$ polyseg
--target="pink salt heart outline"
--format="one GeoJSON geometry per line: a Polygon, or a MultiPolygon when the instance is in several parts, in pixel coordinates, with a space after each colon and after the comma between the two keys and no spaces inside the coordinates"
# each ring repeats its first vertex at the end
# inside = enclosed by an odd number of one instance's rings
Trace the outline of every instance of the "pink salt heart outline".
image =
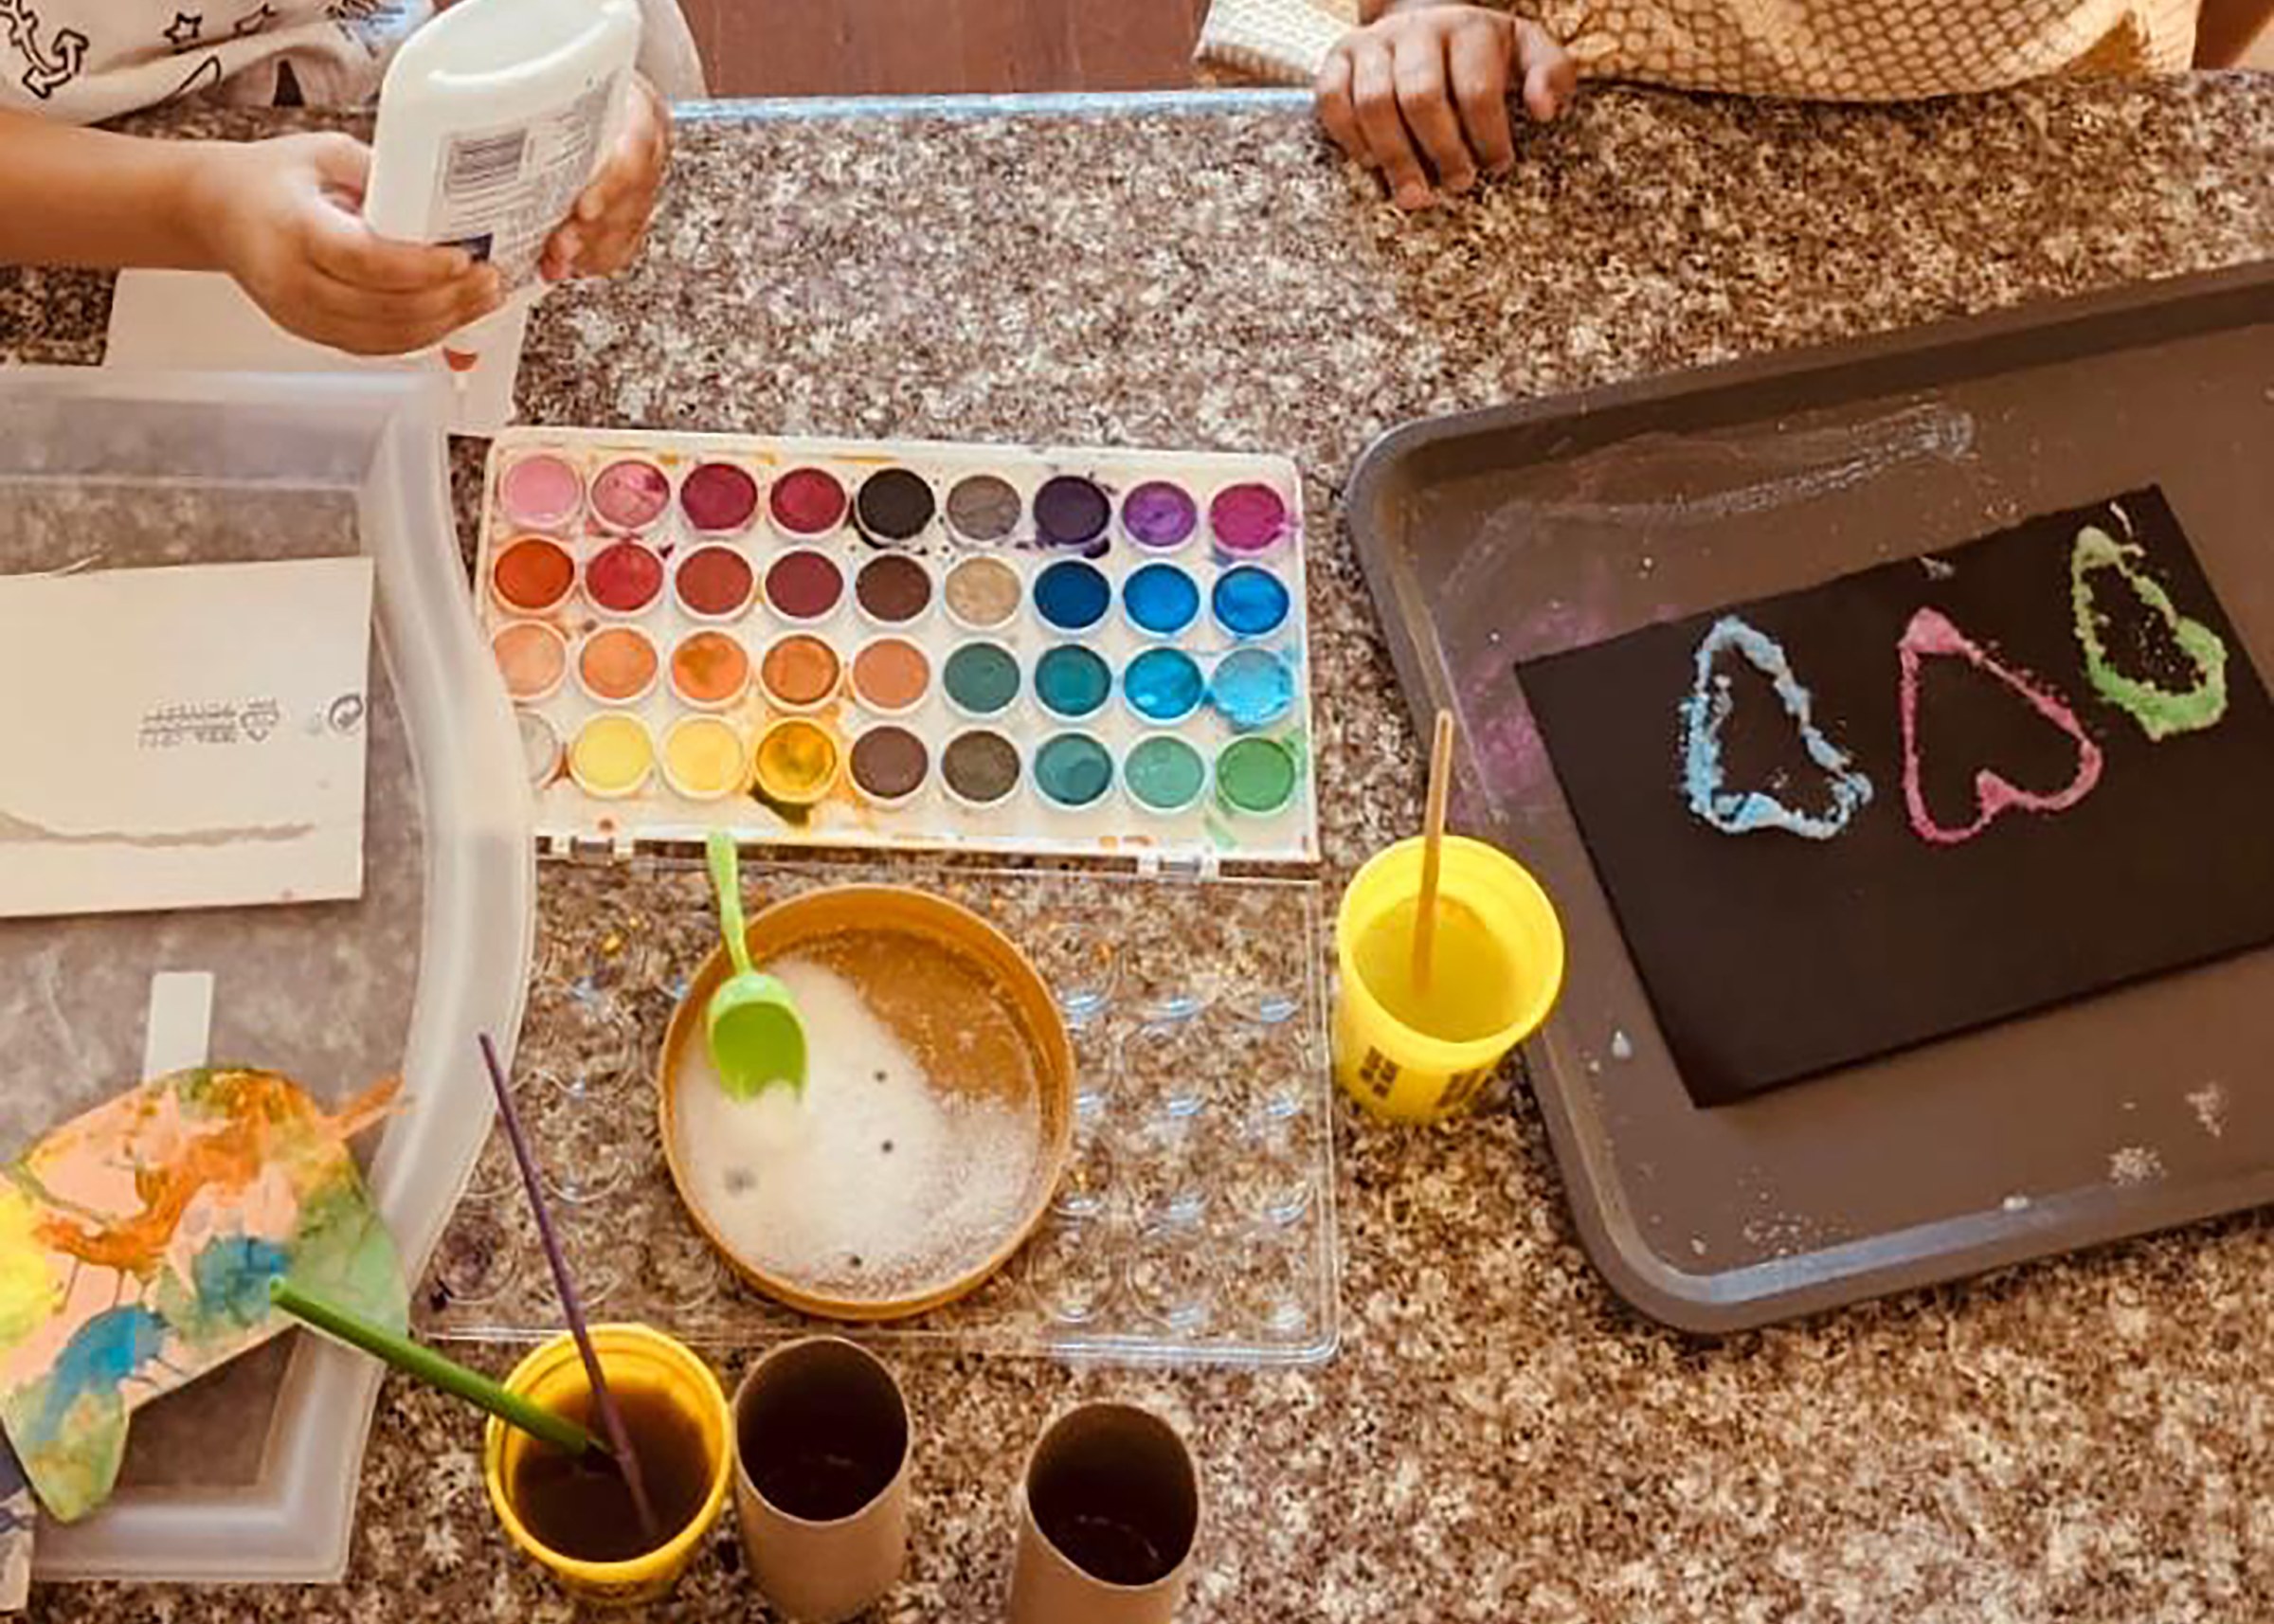
{"type": "Polygon", "coordinates": [[[2075,713],[2055,693],[2033,686],[2025,676],[1999,663],[1931,605],[1916,611],[1899,641],[1900,681],[1899,698],[1904,761],[1904,792],[1910,824],[1917,836],[1934,844],[1956,845],[1975,838],[2009,809],[2055,815],[2082,802],[2100,782],[2103,753],[2084,731],[2075,713]],[[1958,657],[2013,691],[2078,747],[2078,769],[2070,784],[2048,796],[2023,789],[1991,767],[1978,767],[1974,778],[1977,813],[1972,823],[1956,829],[1937,823],[1924,803],[1918,735],[1919,678],[1924,658],[1958,657]]]}

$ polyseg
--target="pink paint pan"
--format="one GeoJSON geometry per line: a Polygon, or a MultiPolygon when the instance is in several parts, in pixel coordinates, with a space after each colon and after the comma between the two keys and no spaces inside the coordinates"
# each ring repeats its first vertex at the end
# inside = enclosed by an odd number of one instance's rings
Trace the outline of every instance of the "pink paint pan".
{"type": "Polygon", "coordinates": [[[534,453],[516,459],[506,469],[499,481],[499,502],[510,522],[516,528],[558,531],[574,519],[582,509],[584,495],[582,478],[576,467],[565,458],[548,453],[534,453]]]}
{"type": "Polygon", "coordinates": [[[608,529],[624,533],[645,533],[669,513],[673,495],[670,478],[657,463],[641,458],[623,458],[607,465],[593,480],[588,500],[594,516],[608,529]]]}

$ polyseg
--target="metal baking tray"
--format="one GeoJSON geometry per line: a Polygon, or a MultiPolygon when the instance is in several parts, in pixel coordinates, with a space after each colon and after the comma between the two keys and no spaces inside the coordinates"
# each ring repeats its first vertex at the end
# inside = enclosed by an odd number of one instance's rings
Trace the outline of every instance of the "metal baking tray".
{"type": "Polygon", "coordinates": [[[1570,974],[1561,1003],[1526,1056],[1584,1246],[1619,1295],[1649,1316],[1691,1331],[1722,1333],[2202,1218],[2274,1198],[2274,949],[2245,953],[1712,1109],[1695,1107],[1673,1065],[1522,694],[1516,664],[1654,623],[1944,549],[2036,515],[2160,484],[2258,669],[2274,670],[2274,262],[1404,426],[1371,447],[1354,474],[1347,517],[1416,718],[1449,705],[1462,721],[1453,826],[1496,841],[1534,869],[1556,899],[1570,940],[1570,974]]]}

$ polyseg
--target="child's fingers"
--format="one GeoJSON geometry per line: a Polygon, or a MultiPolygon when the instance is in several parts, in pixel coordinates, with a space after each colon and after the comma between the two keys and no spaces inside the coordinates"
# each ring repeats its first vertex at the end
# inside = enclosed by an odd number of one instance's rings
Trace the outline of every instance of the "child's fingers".
{"type": "Polygon", "coordinates": [[[358,217],[323,199],[311,198],[302,212],[304,251],[316,269],[327,276],[359,288],[384,292],[412,292],[466,278],[473,262],[463,249],[394,241],[379,237],[358,217]]]}
{"type": "Polygon", "coordinates": [[[1469,144],[1488,172],[1501,174],[1513,165],[1515,157],[1513,133],[1507,101],[1512,34],[1496,19],[1484,25],[1457,29],[1448,44],[1448,58],[1454,96],[1469,144]]]}
{"type": "Polygon", "coordinates": [[[1554,119],[1577,89],[1579,65],[1559,42],[1536,22],[1520,18],[1515,20],[1518,32],[1518,60],[1525,64],[1523,94],[1528,115],[1540,123],[1554,119]]]}
{"type": "Polygon", "coordinates": [[[375,295],[313,273],[290,294],[291,325],[305,335],[352,353],[371,355],[399,354],[426,348],[496,307],[495,276],[466,279],[472,290],[456,286],[416,294],[375,295]]]}
{"type": "Polygon", "coordinates": [[[581,229],[571,222],[556,229],[548,240],[542,252],[539,268],[540,276],[549,282],[557,282],[566,279],[573,273],[582,244],[581,229]]]}
{"type": "Polygon", "coordinates": [[[302,285],[300,297],[309,307],[345,325],[372,327],[393,333],[420,333],[439,336],[487,313],[497,303],[497,280],[495,270],[487,267],[457,282],[411,292],[377,293],[318,274],[311,275],[302,285]]]}
{"type": "Polygon", "coordinates": [[[643,220],[652,210],[659,189],[665,157],[664,145],[659,136],[619,151],[579,196],[568,219],[555,234],[586,234],[607,227],[609,221],[627,216],[643,220]]]}
{"type": "Polygon", "coordinates": [[[587,223],[595,222],[620,205],[625,197],[642,189],[653,189],[659,186],[669,160],[670,124],[654,91],[641,80],[632,118],[595,177],[579,197],[571,218],[587,223]]]}
{"type": "Polygon", "coordinates": [[[1394,64],[1388,48],[1376,42],[1363,42],[1353,55],[1353,95],[1359,125],[1376,163],[1383,171],[1397,206],[1409,209],[1426,207],[1432,192],[1399,111],[1394,64]]]}
{"type": "Polygon", "coordinates": [[[303,136],[301,143],[321,182],[360,203],[365,191],[371,159],[370,150],[363,143],[342,133],[329,132],[303,136]]]}
{"type": "Polygon", "coordinates": [[[573,272],[587,276],[613,276],[627,268],[637,257],[645,232],[645,222],[637,224],[598,235],[584,244],[572,264],[573,272]]]}
{"type": "Polygon", "coordinates": [[[1370,165],[1370,155],[1358,122],[1352,97],[1352,67],[1349,53],[1339,46],[1331,52],[1314,82],[1314,103],[1316,114],[1326,132],[1348,157],[1370,165]]]}
{"type": "Polygon", "coordinates": [[[1435,30],[1405,40],[1395,57],[1399,108],[1404,122],[1418,142],[1445,190],[1456,193],[1466,191],[1476,180],[1475,163],[1451,97],[1447,41],[1435,30]]]}

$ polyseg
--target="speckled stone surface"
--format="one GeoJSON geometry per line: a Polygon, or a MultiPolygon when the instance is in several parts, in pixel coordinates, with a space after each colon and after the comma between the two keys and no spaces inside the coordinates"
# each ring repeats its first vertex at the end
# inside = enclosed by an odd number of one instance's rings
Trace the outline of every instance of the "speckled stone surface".
{"type": "MultiPolygon", "coordinates": [[[[1328,155],[1291,103],[1076,117],[710,119],[691,127],[651,254],[632,277],[557,298],[540,317],[522,400],[534,420],[744,430],[1240,446],[1290,451],[1305,468],[1317,554],[1312,606],[1329,879],[1417,815],[1417,754],[1354,566],[1331,518],[1340,480],[1371,437],[1402,419],[2274,254],[2274,81],[2234,77],[2150,85],[2073,85],[1923,110],[1852,113],[1602,93],[1528,145],[1516,173],[1462,208],[1405,224],[1328,155]]],[[[974,1359],[905,1361],[921,1435],[911,1572],[878,1617],[896,1621],[990,1617],[1005,1577],[1015,1463],[1051,1411],[1081,1394],[1158,1400],[1191,1431],[1213,1502],[1191,1620],[2245,1620],[2274,1616],[2273,1228],[2250,1217],[1707,1346],[1633,1322],[1579,1253],[1537,1114],[1522,1092],[1471,1123],[1424,1133],[1342,1123],[1345,1350],[1305,1374],[1081,1370],[974,1359]]],[[[502,1551],[483,1503],[469,1427],[456,1411],[390,1380],[377,1416],[348,1585],[316,1590],[59,1589],[41,1596],[35,1616],[107,1620],[559,1618],[570,1611],[502,1551]]],[[[94,360],[105,301],[99,279],[0,274],[0,347],[25,360],[94,360]]],[[[758,1617],[723,1534],[662,1618],[758,1617]]],[[[621,884],[550,875],[550,910],[638,909],[621,884]]],[[[460,451],[461,504],[478,464],[460,451]]]]}

